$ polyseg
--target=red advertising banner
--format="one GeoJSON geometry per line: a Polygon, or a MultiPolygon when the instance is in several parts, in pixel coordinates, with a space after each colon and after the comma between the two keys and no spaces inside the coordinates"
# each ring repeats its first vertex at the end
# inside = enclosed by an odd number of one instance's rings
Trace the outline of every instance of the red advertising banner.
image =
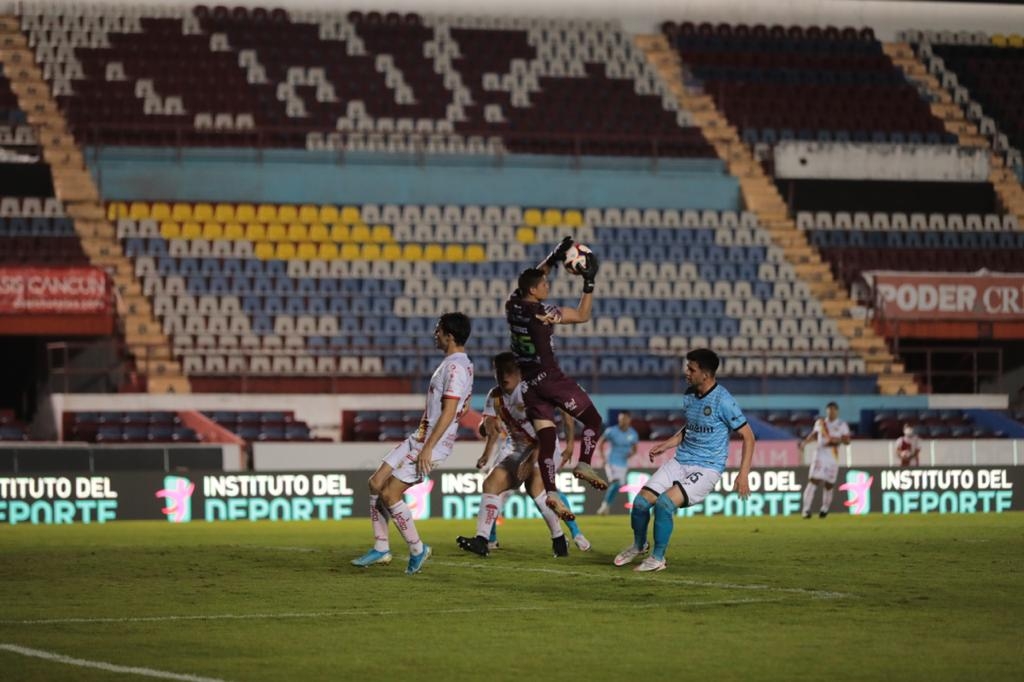
{"type": "Polygon", "coordinates": [[[110,301],[107,275],[101,269],[84,267],[68,268],[16,267],[0,267],[0,314],[95,314],[108,312],[110,301]]]}
{"type": "Polygon", "coordinates": [[[994,273],[983,270],[975,273],[955,273],[872,271],[861,273],[875,293],[875,301],[883,318],[892,320],[965,321],[1020,321],[1024,316],[1024,274],[994,273]]]}

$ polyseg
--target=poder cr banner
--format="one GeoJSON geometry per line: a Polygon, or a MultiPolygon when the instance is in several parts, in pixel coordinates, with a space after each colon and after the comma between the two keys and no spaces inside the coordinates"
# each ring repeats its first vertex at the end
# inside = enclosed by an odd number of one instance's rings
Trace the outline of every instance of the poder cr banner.
{"type": "Polygon", "coordinates": [[[1024,274],[980,272],[974,273],[929,273],[886,271],[867,271],[862,276],[876,293],[876,303],[885,318],[890,320],[969,321],[1019,321],[1024,313],[1024,274]]]}
{"type": "MultiPolygon", "coordinates": [[[[106,523],[121,520],[165,520],[171,523],[238,521],[336,521],[369,515],[367,484],[371,471],[245,473],[126,473],[0,477],[0,525],[39,524],[106,523]]],[[[1024,510],[1024,467],[898,468],[853,468],[841,470],[831,510],[835,514],[990,513],[1024,510]]],[[[736,472],[729,469],[701,504],[677,511],[680,516],[791,516],[800,514],[807,467],[756,469],[750,473],[750,496],[744,500],[733,490],[736,472]]],[[[475,470],[440,471],[407,491],[406,498],[415,519],[473,520],[480,508],[484,476],[475,470]]],[[[558,485],[576,514],[594,514],[604,497],[564,471],[558,474],[558,485]]],[[[611,511],[624,517],[630,512],[631,501],[653,473],[650,469],[630,471],[611,511]]],[[[507,500],[501,514],[510,519],[541,518],[534,502],[526,492],[520,489],[507,500]]]]}
{"type": "Polygon", "coordinates": [[[84,267],[68,268],[2,267],[0,271],[0,314],[100,314],[108,312],[110,303],[108,277],[101,269],[84,267]]]}

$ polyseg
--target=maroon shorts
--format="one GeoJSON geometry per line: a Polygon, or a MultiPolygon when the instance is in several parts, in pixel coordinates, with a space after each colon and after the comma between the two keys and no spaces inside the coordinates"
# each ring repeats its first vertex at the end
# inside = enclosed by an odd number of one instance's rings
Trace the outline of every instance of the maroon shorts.
{"type": "Polygon", "coordinates": [[[554,421],[555,410],[560,408],[577,418],[593,404],[587,393],[573,380],[563,374],[543,373],[525,383],[524,398],[527,417],[532,420],[539,419],[554,421]]]}

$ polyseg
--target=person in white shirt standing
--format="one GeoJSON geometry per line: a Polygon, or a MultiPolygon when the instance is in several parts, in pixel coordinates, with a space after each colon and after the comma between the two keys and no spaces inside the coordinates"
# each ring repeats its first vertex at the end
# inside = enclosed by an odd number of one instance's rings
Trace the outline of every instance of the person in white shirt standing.
{"type": "Polygon", "coordinates": [[[424,414],[416,431],[390,451],[369,481],[371,522],[375,538],[374,547],[359,558],[352,560],[353,565],[365,567],[375,564],[389,564],[392,559],[389,543],[387,522],[390,517],[409,546],[410,555],[406,573],[411,575],[419,572],[431,553],[431,547],[422,542],[414,524],[411,511],[404,500],[404,493],[410,487],[421,482],[432,470],[450,455],[455,441],[460,418],[468,408],[472,391],[474,368],[465,351],[465,344],[471,334],[471,321],[461,312],[441,314],[433,334],[436,347],[444,352],[445,357],[431,377],[424,414]]]}
{"type": "Polygon", "coordinates": [[[839,446],[849,443],[851,434],[848,424],[839,418],[839,409],[837,403],[829,402],[826,407],[826,417],[816,420],[812,431],[801,443],[801,448],[815,440],[817,445],[809,473],[809,481],[803,492],[803,505],[802,514],[805,519],[810,518],[813,501],[819,486],[823,488],[819,518],[825,518],[831,505],[839,466],[839,446]]]}
{"type": "Polygon", "coordinates": [[[900,459],[900,466],[903,467],[919,465],[919,457],[921,449],[920,438],[915,434],[913,426],[909,423],[904,425],[903,435],[898,438],[895,444],[896,453],[900,459]]]}

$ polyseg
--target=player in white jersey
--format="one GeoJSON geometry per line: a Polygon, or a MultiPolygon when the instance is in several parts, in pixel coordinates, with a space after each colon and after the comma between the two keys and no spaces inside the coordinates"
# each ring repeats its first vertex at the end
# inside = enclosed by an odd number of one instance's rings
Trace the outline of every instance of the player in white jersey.
{"type": "MultiPolygon", "coordinates": [[[[517,489],[524,481],[551,533],[553,552],[556,557],[568,555],[568,545],[557,515],[546,504],[547,495],[537,461],[537,436],[531,420],[527,417],[520,371],[513,353],[504,351],[493,358],[497,385],[488,394],[483,413],[487,441],[484,452],[477,464],[480,469],[490,460],[493,452],[500,447],[494,464],[483,485],[483,492],[477,523],[477,535],[472,537],[457,536],[457,544],[463,549],[485,557],[489,552],[489,537],[504,502],[504,493],[517,489]]],[[[562,465],[572,456],[575,423],[572,416],[562,411],[567,433],[567,444],[563,451],[562,465]]],[[[591,546],[574,521],[566,521],[575,542],[582,551],[588,551],[591,546]]]]}
{"type": "Polygon", "coordinates": [[[445,357],[431,377],[424,414],[416,431],[390,451],[369,481],[371,521],[375,538],[374,548],[351,562],[360,567],[391,563],[387,521],[390,516],[409,546],[410,554],[406,574],[418,573],[431,554],[431,548],[422,542],[416,530],[409,507],[404,500],[405,490],[419,482],[450,455],[456,438],[459,419],[468,408],[473,386],[473,365],[465,353],[465,344],[471,333],[471,323],[467,316],[459,312],[441,314],[433,334],[436,347],[444,352],[445,357]]]}
{"type": "Polygon", "coordinates": [[[837,403],[829,402],[826,407],[826,417],[817,419],[811,433],[801,441],[801,448],[812,442],[816,442],[814,458],[810,467],[808,483],[803,493],[803,517],[806,519],[811,517],[811,507],[818,487],[823,486],[819,518],[825,518],[831,505],[839,466],[839,446],[849,443],[851,434],[848,424],[839,418],[839,409],[837,403]]]}

